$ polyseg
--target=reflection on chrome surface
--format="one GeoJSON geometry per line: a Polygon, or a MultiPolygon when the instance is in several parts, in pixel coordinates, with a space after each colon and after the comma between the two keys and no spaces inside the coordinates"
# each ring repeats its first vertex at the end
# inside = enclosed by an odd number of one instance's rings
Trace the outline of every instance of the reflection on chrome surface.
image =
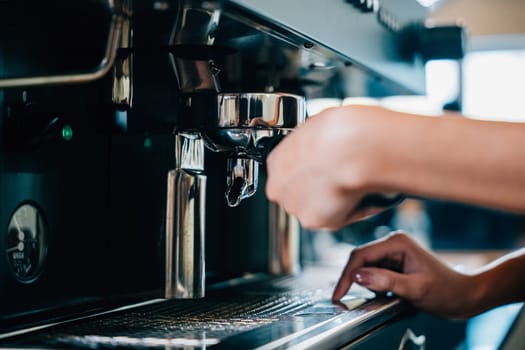
{"type": "Polygon", "coordinates": [[[161,348],[168,349],[172,347],[176,348],[187,347],[199,347],[204,348],[207,346],[218,344],[221,340],[213,338],[206,338],[205,334],[203,334],[203,339],[171,338],[166,339],[154,338],[138,338],[122,336],[110,337],[92,335],[80,336],[66,336],[55,339],[56,342],[68,345],[92,348],[106,347],[115,348],[124,347],[145,348],[161,348]]]}

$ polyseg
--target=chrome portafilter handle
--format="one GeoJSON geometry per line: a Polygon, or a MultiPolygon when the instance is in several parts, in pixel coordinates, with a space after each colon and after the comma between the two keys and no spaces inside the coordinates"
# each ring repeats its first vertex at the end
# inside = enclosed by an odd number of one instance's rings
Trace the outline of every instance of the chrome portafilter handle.
{"type": "MultiPolygon", "coordinates": [[[[217,95],[217,119],[212,123],[207,125],[204,135],[206,146],[211,150],[228,154],[225,198],[228,205],[234,207],[240,204],[242,200],[250,197],[256,192],[258,181],[258,174],[259,164],[264,164],[269,153],[290,133],[306,120],[305,100],[303,96],[281,93],[222,93],[217,95]]],[[[374,193],[364,197],[357,207],[359,209],[374,207],[381,208],[393,206],[399,203],[406,197],[398,193],[389,194],[374,193]]]]}
{"type": "MultiPolygon", "coordinates": [[[[400,203],[406,198],[405,195],[398,193],[387,194],[379,193],[373,193],[365,196],[359,203],[356,208],[356,210],[359,210],[367,208],[385,208],[389,207],[394,206],[400,203]]],[[[258,146],[263,162],[265,161],[267,157],[276,146],[284,139],[285,135],[279,135],[272,138],[266,138],[261,140],[258,146]]]]}
{"type": "Polygon", "coordinates": [[[275,142],[304,122],[306,116],[305,101],[303,96],[285,93],[221,93],[216,95],[216,100],[207,102],[216,104],[216,118],[212,120],[208,119],[203,122],[202,133],[207,149],[227,155],[226,174],[227,187],[225,193],[226,202],[231,208],[239,205],[242,200],[251,196],[256,192],[258,181],[259,164],[264,163],[266,158],[265,145],[275,142]]]}

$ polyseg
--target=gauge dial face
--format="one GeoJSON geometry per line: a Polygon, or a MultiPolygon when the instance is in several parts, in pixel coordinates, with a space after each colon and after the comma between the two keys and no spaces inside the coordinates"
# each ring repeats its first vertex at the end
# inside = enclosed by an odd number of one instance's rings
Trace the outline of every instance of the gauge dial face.
{"type": "Polygon", "coordinates": [[[8,264],[12,272],[17,280],[23,283],[28,283],[32,282],[38,278],[42,270],[47,254],[47,226],[42,212],[32,204],[27,203],[18,207],[12,215],[8,226],[6,250],[8,264]]]}

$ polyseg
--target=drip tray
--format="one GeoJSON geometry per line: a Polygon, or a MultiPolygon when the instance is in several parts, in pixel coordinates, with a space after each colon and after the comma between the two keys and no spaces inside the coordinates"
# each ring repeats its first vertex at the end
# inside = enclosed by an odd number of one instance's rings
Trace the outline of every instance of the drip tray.
{"type": "Polygon", "coordinates": [[[197,346],[218,344],[221,340],[236,334],[248,331],[261,326],[269,324],[300,310],[311,304],[311,300],[299,298],[279,297],[252,297],[242,296],[230,297],[224,296],[198,300],[169,300],[118,315],[109,316],[64,327],[46,334],[43,340],[57,344],[65,344],[89,347],[108,347],[131,346],[139,347],[192,346],[197,346]]]}
{"type": "Polygon", "coordinates": [[[249,349],[263,346],[268,349],[308,341],[315,335],[318,343],[323,332],[333,331],[335,325],[353,324],[353,332],[347,332],[354,337],[398,314],[400,303],[395,299],[370,299],[370,293],[365,290],[353,291],[347,298],[354,309],[350,310],[343,305],[333,305],[329,299],[334,280],[323,281],[327,275],[317,274],[314,269],[304,273],[299,277],[282,278],[211,290],[206,298],[194,300],[153,300],[144,305],[135,306],[54,326],[30,335],[26,335],[7,345],[22,347],[35,347],[51,349],[70,348],[108,349],[117,348],[139,349],[144,348],[172,349],[185,348],[249,349]],[[329,288],[324,289],[315,287],[324,286],[329,288]]]}

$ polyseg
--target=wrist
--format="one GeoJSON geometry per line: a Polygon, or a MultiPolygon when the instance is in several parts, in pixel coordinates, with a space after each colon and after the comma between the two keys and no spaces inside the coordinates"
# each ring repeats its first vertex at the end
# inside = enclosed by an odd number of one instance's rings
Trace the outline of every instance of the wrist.
{"type": "Polygon", "coordinates": [[[388,110],[384,110],[380,118],[376,118],[375,123],[370,129],[370,136],[373,140],[367,154],[363,155],[365,164],[361,178],[363,189],[368,192],[378,192],[383,193],[402,192],[409,193],[411,189],[406,185],[411,183],[415,179],[410,175],[413,173],[414,159],[414,152],[417,148],[418,138],[413,136],[422,133],[416,130],[421,128],[418,124],[418,118],[397,112],[388,110]],[[396,130],[396,134],[392,135],[391,130],[396,130]]]}
{"type": "Polygon", "coordinates": [[[501,298],[501,289],[505,289],[505,286],[501,285],[497,280],[500,274],[496,271],[492,269],[488,269],[474,274],[469,277],[469,284],[467,302],[469,316],[473,316],[484,312],[498,306],[505,304],[507,301],[501,298]]]}
{"type": "Polygon", "coordinates": [[[467,276],[467,284],[464,295],[464,309],[463,311],[464,317],[471,317],[481,313],[493,307],[491,304],[491,299],[490,294],[494,287],[488,275],[483,272],[467,276]]]}
{"type": "Polygon", "coordinates": [[[525,283],[521,277],[525,271],[525,259],[524,250],[519,250],[505,255],[480,269],[473,277],[474,292],[473,294],[475,301],[478,306],[477,314],[486,311],[492,308],[516,302],[523,302],[525,293],[525,283]]]}
{"type": "Polygon", "coordinates": [[[450,134],[447,130],[447,126],[443,119],[409,114],[393,111],[388,111],[381,127],[390,132],[380,140],[375,165],[374,174],[370,179],[375,181],[368,186],[378,189],[382,192],[401,192],[409,195],[438,197],[442,190],[441,176],[435,177],[443,165],[444,155],[439,148],[442,140],[436,139],[442,134],[450,134]],[[395,136],[391,134],[391,130],[396,130],[395,136]]]}

